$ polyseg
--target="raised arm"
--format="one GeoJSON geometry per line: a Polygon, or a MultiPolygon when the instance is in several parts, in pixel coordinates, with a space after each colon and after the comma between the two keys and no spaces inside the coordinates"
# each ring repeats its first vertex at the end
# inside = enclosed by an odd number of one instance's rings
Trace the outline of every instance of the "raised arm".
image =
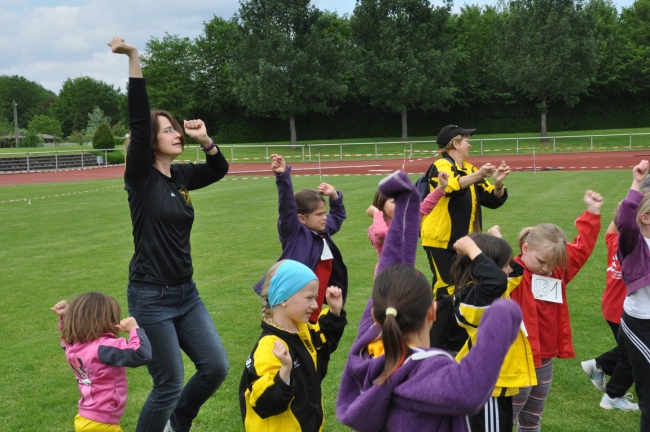
{"type": "Polygon", "coordinates": [[[128,44],[120,37],[117,36],[107,43],[113,53],[124,54],[129,57],[129,78],[143,78],[138,51],[134,45],[128,44]]]}
{"type": "Polygon", "coordinates": [[[152,164],[151,135],[151,116],[146,85],[141,69],[138,50],[134,45],[126,44],[123,38],[116,37],[107,43],[113,53],[127,55],[129,59],[129,73],[128,104],[130,135],[130,141],[126,154],[125,182],[130,186],[139,189],[146,189],[150,173],[153,168],[152,164]]]}

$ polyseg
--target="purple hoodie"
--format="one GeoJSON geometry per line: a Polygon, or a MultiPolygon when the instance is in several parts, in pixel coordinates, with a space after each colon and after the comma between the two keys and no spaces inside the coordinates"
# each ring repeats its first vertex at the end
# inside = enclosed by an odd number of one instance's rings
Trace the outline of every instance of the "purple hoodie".
{"type": "MultiPolygon", "coordinates": [[[[338,198],[329,200],[330,207],[325,230],[318,232],[311,231],[299,221],[293,188],[290,175],[291,167],[287,166],[284,173],[276,174],[275,178],[278,191],[278,208],[279,212],[278,227],[279,236],[282,247],[282,254],[278,260],[291,259],[302,263],[311,269],[315,270],[324,248],[323,240],[327,241],[329,247],[334,257],[329,284],[339,287],[343,292],[344,302],[347,296],[348,282],[347,268],[344,263],[339,248],[332,242],[332,236],[339,231],[346,216],[342,193],[338,190],[338,198]]],[[[261,295],[265,275],[253,287],[256,293],[261,295]]]]}
{"type": "Polygon", "coordinates": [[[650,285],[650,251],[636,221],[638,207],[641,201],[644,197],[643,193],[630,189],[625,199],[621,204],[617,225],[619,236],[618,257],[621,263],[622,276],[626,286],[628,295],[642,288],[650,285]]]}
{"type": "Polygon", "coordinates": [[[351,349],[343,375],[337,399],[337,418],[342,424],[362,432],[387,431],[448,431],[461,432],[469,430],[466,416],[475,413],[481,409],[491,394],[498,377],[505,355],[517,335],[522,317],[520,307],[510,300],[497,300],[484,314],[478,329],[477,342],[468,355],[458,363],[442,349],[428,349],[415,353],[400,366],[383,385],[376,385],[372,382],[383,373],[385,357],[369,358],[366,346],[381,335],[381,327],[373,323],[370,311],[373,303],[370,299],[360,323],[358,336],[351,349]]]}
{"type": "MultiPolygon", "coordinates": [[[[413,348],[415,352],[397,369],[383,385],[376,385],[372,382],[383,373],[385,357],[370,358],[366,346],[381,336],[381,327],[373,322],[371,314],[372,303],[370,299],[362,316],[357,337],[350,351],[337,397],[337,418],[343,424],[361,432],[384,431],[449,431],[460,432],[469,430],[466,416],[478,412],[490,396],[498,377],[505,355],[518,333],[522,317],[520,306],[509,300],[497,300],[484,314],[478,330],[477,343],[459,364],[443,350],[413,348]]],[[[383,194],[396,200],[395,214],[391,222],[378,268],[378,273],[391,265],[401,264],[414,266],[419,224],[419,194],[404,172],[397,172],[381,181],[379,189],[383,194]]]]}

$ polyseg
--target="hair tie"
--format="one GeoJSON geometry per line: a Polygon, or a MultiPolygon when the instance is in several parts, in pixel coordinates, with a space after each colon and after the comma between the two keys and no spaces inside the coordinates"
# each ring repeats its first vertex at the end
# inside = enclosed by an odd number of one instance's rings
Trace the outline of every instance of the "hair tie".
{"type": "Polygon", "coordinates": [[[395,308],[391,307],[390,307],[386,309],[385,314],[386,315],[394,315],[392,316],[397,317],[397,310],[395,308]]]}

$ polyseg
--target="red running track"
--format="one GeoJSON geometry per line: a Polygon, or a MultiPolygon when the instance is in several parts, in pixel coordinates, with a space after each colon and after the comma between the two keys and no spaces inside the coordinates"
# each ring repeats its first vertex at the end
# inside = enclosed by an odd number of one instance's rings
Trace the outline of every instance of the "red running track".
{"type": "MultiPolygon", "coordinates": [[[[534,155],[471,156],[469,161],[477,167],[489,162],[497,165],[504,161],[515,171],[550,170],[590,170],[629,169],[636,165],[640,159],[650,159],[650,150],[646,151],[634,151],[548,154],[534,155]]],[[[329,162],[317,163],[290,162],[294,174],[309,175],[348,175],[372,175],[389,173],[402,168],[408,173],[424,174],[432,162],[433,157],[408,160],[372,160],[329,162]]],[[[56,171],[26,172],[0,174],[0,186],[60,182],[83,181],[123,177],[124,166],[102,167],[56,171]]],[[[233,163],[230,167],[228,176],[244,177],[270,175],[270,163],[233,163]]]]}

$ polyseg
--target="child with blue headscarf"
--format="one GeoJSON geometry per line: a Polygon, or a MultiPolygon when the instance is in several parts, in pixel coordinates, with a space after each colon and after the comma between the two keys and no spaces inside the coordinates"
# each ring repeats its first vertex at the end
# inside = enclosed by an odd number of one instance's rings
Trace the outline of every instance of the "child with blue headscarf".
{"type": "Polygon", "coordinates": [[[324,423],[321,383],[326,374],[330,355],[337,347],[347,323],[341,288],[331,286],[327,288],[326,297],[329,308],[322,311],[316,324],[309,323],[310,316],[318,307],[317,300],[319,284],[316,274],[304,264],[291,260],[282,260],[273,265],[265,277],[261,295],[263,299],[262,314],[262,333],[246,362],[246,366],[241,379],[239,392],[241,413],[246,431],[313,431],[322,430],[324,423]]]}

